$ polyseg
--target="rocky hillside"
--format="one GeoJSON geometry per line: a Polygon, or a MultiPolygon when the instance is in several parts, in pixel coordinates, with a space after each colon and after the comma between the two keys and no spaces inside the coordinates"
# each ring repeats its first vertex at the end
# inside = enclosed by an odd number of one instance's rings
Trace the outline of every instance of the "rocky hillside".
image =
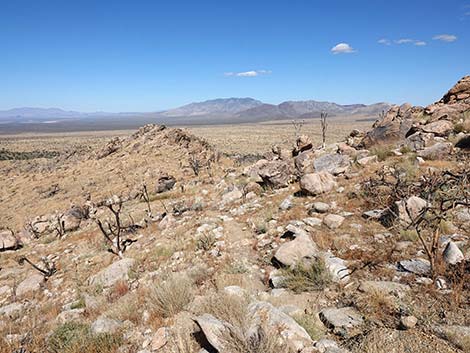
{"type": "Polygon", "coordinates": [[[425,108],[407,106],[393,107],[367,132],[354,131],[343,141],[316,150],[309,137],[300,133],[291,149],[276,148],[252,165],[221,158],[210,145],[182,130],[148,125],[126,139],[114,139],[97,151],[75,154],[33,170],[27,161],[2,161],[8,186],[2,186],[1,220],[8,226],[0,234],[0,352],[140,352],[302,353],[375,352],[470,352],[470,164],[468,140],[470,135],[470,77],[465,77],[437,103],[425,108]]]}

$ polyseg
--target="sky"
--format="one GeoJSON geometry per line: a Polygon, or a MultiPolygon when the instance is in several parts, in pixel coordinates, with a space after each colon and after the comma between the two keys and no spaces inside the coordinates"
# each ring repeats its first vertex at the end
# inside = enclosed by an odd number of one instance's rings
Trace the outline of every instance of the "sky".
{"type": "Polygon", "coordinates": [[[470,74],[470,0],[397,0],[391,1],[317,0],[231,0],[168,1],[154,0],[0,0],[0,110],[22,107],[57,107],[69,110],[118,112],[159,111],[192,102],[222,97],[251,97],[276,104],[286,100],[325,100],[345,104],[383,102],[427,105],[437,100],[462,76],[470,74]]]}

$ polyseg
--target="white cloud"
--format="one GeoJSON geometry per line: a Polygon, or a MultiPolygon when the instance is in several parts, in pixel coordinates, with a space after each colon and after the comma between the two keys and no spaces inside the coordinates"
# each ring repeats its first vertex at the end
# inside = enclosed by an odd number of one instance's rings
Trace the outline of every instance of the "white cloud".
{"type": "Polygon", "coordinates": [[[438,40],[446,42],[453,42],[457,40],[457,36],[449,34],[441,34],[433,37],[433,40],[438,40]]]}
{"type": "Polygon", "coordinates": [[[410,38],[400,38],[402,39],[394,40],[395,45],[396,44],[400,44],[398,45],[405,44],[412,44],[416,46],[424,46],[428,44],[425,41],[412,39],[410,38]]]}
{"type": "Polygon", "coordinates": [[[354,53],[355,51],[349,44],[345,43],[339,43],[331,49],[332,54],[349,53],[354,53]]]}
{"type": "Polygon", "coordinates": [[[378,42],[380,44],[387,45],[391,45],[391,41],[389,39],[383,38],[381,39],[379,39],[378,42]]]}
{"type": "Polygon", "coordinates": [[[405,38],[401,38],[403,39],[395,40],[396,45],[397,44],[406,44],[413,43],[414,41],[413,39],[405,38]]]}
{"type": "Polygon", "coordinates": [[[251,71],[237,72],[227,72],[223,74],[226,76],[245,77],[254,77],[262,75],[267,75],[272,73],[272,71],[268,70],[249,70],[251,71]]]}

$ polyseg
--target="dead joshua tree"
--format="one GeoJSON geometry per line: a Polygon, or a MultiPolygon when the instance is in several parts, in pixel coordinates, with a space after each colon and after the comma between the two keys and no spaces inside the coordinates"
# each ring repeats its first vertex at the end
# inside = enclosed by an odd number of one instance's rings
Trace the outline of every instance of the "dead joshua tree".
{"type": "Polygon", "coordinates": [[[38,265],[35,264],[31,261],[25,256],[23,256],[18,259],[18,263],[21,267],[25,262],[32,266],[32,267],[43,275],[45,280],[46,280],[58,271],[56,267],[55,262],[49,260],[45,257],[41,257],[41,261],[43,265],[43,269],[38,265]]]}
{"type": "Polygon", "coordinates": [[[326,135],[328,126],[327,119],[328,113],[325,112],[321,112],[320,120],[322,133],[322,149],[325,149],[326,145],[326,135]]]}
{"type": "Polygon", "coordinates": [[[150,204],[150,200],[147,187],[146,184],[143,184],[141,188],[140,195],[140,199],[142,199],[146,202],[147,206],[147,215],[150,217],[152,217],[152,213],[150,204]]]}
{"type": "Polygon", "coordinates": [[[61,214],[57,214],[54,225],[54,230],[59,238],[63,238],[66,232],[65,227],[65,222],[66,221],[62,220],[62,216],[61,214]]]}
{"type": "Polygon", "coordinates": [[[292,124],[294,128],[295,141],[300,136],[301,132],[302,129],[305,122],[305,120],[292,120],[292,124]]]}
{"type": "Polygon", "coordinates": [[[196,158],[195,154],[191,154],[189,157],[189,163],[191,168],[196,176],[198,177],[201,166],[201,162],[196,158]]]}
{"type": "Polygon", "coordinates": [[[112,213],[113,217],[112,221],[107,220],[103,222],[98,218],[96,221],[108,245],[108,251],[122,258],[124,253],[129,245],[136,241],[126,237],[124,240],[124,236],[130,233],[134,233],[139,226],[135,225],[131,217],[131,224],[127,226],[123,225],[121,214],[123,202],[121,198],[117,198],[117,200],[113,200],[113,202],[108,202],[103,205],[105,207],[112,213]]]}

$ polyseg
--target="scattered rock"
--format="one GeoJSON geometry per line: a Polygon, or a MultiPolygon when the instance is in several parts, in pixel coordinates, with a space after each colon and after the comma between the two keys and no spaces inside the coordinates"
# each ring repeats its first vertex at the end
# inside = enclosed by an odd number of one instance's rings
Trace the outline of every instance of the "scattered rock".
{"type": "Polygon", "coordinates": [[[275,262],[279,263],[285,266],[292,266],[298,263],[301,259],[314,257],[318,253],[318,249],[315,243],[311,239],[308,233],[304,231],[299,229],[295,235],[296,235],[295,239],[286,243],[282,244],[275,253],[274,258],[275,262]]]}
{"type": "Polygon", "coordinates": [[[454,265],[464,260],[465,258],[462,252],[459,248],[453,241],[449,241],[447,244],[445,249],[443,253],[443,257],[444,261],[448,264],[454,265]]]}
{"type": "Polygon", "coordinates": [[[334,153],[336,154],[327,154],[315,159],[314,162],[314,168],[315,172],[325,171],[334,175],[337,175],[346,172],[350,165],[350,160],[348,156],[334,153]]]}
{"type": "Polygon", "coordinates": [[[434,333],[439,336],[447,340],[455,345],[461,349],[468,349],[468,342],[470,342],[470,326],[448,325],[437,325],[433,327],[434,333]]]}
{"type": "Polygon", "coordinates": [[[340,227],[344,221],[345,219],[344,217],[339,215],[333,214],[329,214],[323,219],[323,223],[329,228],[332,229],[336,229],[340,227]]]}
{"type": "Polygon", "coordinates": [[[150,346],[152,351],[156,351],[160,349],[166,345],[168,341],[169,333],[169,332],[168,328],[164,327],[160,327],[155,333],[153,337],[151,342],[151,346],[150,346]]]}
{"type": "Polygon", "coordinates": [[[357,160],[357,163],[362,166],[365,166],[369,164],[378,162],[378,158],[377,155],[372,155],[374,156],[369,156],[361,158],[357,160]]]}
{"type": "Polygon", "coordinates": [[[290,195],[288,197],[283,200],[279,207],[282,210],[287,210],[292,208],[293,204],[293,197],[294,196],[290,195]]]}
{"type": "Polygon", "coordinates": [[[404,295],[412,289],[407,285],[390,281],[362,281],[358,289],[363,292],[370,293],[374,292],[378,292],[383,293],[388,295],[393,294],[400,298],[404,297],[404,295]]]}
{"type": "Polygon", "coordinates": [[[99,317],[99,318],[95,320],[91,326],[91,331],[95,334],[113,334],[117,332],[120,328],[122,325],[122,323],[116,320],[105,317],[99,317]]]}
{"type": "Polygon", "coordinates": [[[300,187],[302,191],[310,195],[316,196],[316,195],[331,191],[338,186],[334,178],[334,176],[324,170],[323,172],[320,172],[307,174],[302,177],[300,181],[300,187]]]}
{"type": "Polygon", "coordinates": [[[431,268],[429,261],[422,259],[413,259],[411,260],[403,260],[398,263],[398,265],[399,269],[404,271],[413,273],[418,275],[425,276],[430,274],[431,268]]]}
{"type": "Polygon", "coordinates": [[[343,336],[347,336],[350,331],[354,328],[363,325],[363,317],[357,310],[352,307],[345,307],[343,308],[327,308],[320,311],[319,315],[320,319],[325,325],[327,327],[333,330],[334,333],[343,336]]]}
{"type": "Polygon", "coordinates": [[[416,325],[418,320],[417,319],[415,316],[402,316],[400,320],[400,324],[402,328],[407,330],[410,329],[414,328],[416,325]]]}
{"type": "Polygon", "coordinates": [[[15,250],[21,247],[21,242],[17,239],[12,231],[8,229],[4,230],[0,230],[0,252],[2,251],[11,250],[15,250]]]}
{"type": "Polygon", "coordinates": [[[314,202],[312,206],[312,210],[313,210],[318,213],[326,213],[330,209],[330,205],[326,203],[322,202],[314,202]]]}
{"type": "Polygon", "coordinates": [[[453,146],[452,143],[446,142],[439,142],[418,152],[418,156],[421,157],[426,160],[437,160],[444,159],[450,155],[452,151],[453,146]]]}
{"type": "Polygon", "coordinates": [[[119,281],[127,281],[129,278],[128,273],[134,264],[136,260],[129,258],[125,258],[113,263],[109,266],[90,278],[88,283],[91,285],[100,285],[104,287],[109,287],[113,285],[119,281]]]}
{"type": "Polygon", "coordinates": [[[36,273],[29,276],[18,285],[16,289],[16,295],[21,296],[40,290],[44,282],[44,278],[45,277],[40,274],[36,273]]]}
{"type": "Polygon", "coordinates": [[[158,179],[156,184],[155,191],[157,193],[162,193],[171,190],[174,186],[176,182],[176,179],[172,176],[167,175],[169,174],[162,174],[158,179]]]}

